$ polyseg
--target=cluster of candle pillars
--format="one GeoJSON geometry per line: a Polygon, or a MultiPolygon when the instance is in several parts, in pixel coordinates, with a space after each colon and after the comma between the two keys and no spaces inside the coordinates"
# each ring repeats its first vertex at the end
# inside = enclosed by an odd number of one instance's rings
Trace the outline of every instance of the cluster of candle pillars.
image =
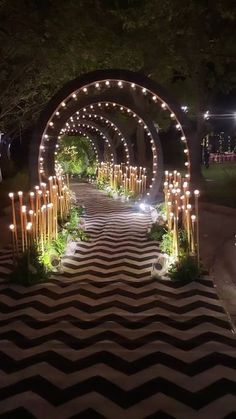
{"type": "Polygon", "coordinates": [[[131,192],[136,195],[141,195],[145,193],[147,186],[147,180],[146,169],[143,167],[138,167],[128,166],[123,163],[117,165],[110,163],[105,163],[103,162],[98,165],[97,179],[107,179],[112,189],[116,190],[122,187],[125,192],[131,192]]]}
{"type": "Polygon", "coordinates": [[[166,171],[165,174],[164,191],[168,230],[173,232],[173,247],[174,255],[178,260],[179,256],[179,241],[178,234],[179,228],[183,228],[186,231],[188,244],[188,248],[189,252],[197,257],[198,265],[199,263],[199,202],[198,204],[199,196],[199,191],[194,189],[194,192],[190,192],[189,188],[188,175],[185,175],[185,178],[182,178],[180,173],[176,171],[170,172],[166,171]]]}
{"type": "Polygon", "coordinates": [[[11,201],[12,209],[12,223],[9,227],[12,235],[12,240],[14,261],[16,261],[22,252],[28,251],[35,242],[43,253],[46,244],[57,238],[58,232],[58,216],[62,219],[66,219],[70,210],[70,200],[69,177],[67,174],[66,177],[62,176],[50,176],[47,183],[40,183],[40,186],[35,186],[34,190],[27,193],[20,191],[17,193],[9,192],[9,197],[11,201]]]}

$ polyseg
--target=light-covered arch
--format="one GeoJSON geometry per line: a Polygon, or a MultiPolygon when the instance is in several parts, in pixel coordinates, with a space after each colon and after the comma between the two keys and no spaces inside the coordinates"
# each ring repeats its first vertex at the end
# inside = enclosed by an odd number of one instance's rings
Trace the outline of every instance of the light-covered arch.
{"type": "MultiPolygon", "coordinates": [[[[68,118],[75,113],[76,109],[81,109],[83,101],[91,102],[91,95],[93,103],[95,94],[99,101],[99,96],[107,92],[117,98],[113,103],[119,103],[119,92],[126,91],[131,95],[132,91],[141,96],[142,95],[148,100],[169,114],[170,119],[174,122],[176,129],[179,134],[180,140],[186,144],[184,152],[186,158],[185,165],[189,172],[190,168],[189,152],[190,134],[190,124],[185,114],[177,104],[162,87],[144,75],[125,70],[101,70],[85,75],[68,83],[54,96],[45,109],[38,122],[31,145],[30,156],[30,162],[31,180],[34,182],[41,178],[44,174],[48,175],[54,169],[54,153],[56,144],[58,140],[58,134],[68,118]],[[45,158],[41,155],[42,145],[47,148],[45,158]]],[[[154,159],[153,164],[153,175],[151,184],[147,194],[153,196],[157,193],[162,177],[162,173],[154,159]]],[[[146,125],[151,137],[156,134],[150,126],[153,121],[149,121],[146,125]]],[[[151,148],[156,149],[155,141],[151,148]]]]}

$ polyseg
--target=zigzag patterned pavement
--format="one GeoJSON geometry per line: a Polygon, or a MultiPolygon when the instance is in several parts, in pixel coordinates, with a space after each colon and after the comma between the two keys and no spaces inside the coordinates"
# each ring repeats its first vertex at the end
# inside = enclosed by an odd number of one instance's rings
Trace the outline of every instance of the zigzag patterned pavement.
{"type": "MultiPolygon", "coordinates": [[[[75,187],[79,202],[86,205],[86,220],[90,241],[86,243],[78,243],[75,255],[64,259],[65,274],[56,276],[52,282],[27,288],[10,284],[5,279],[0,285],[0,340],[0,418],[43,419],[84,418],[139,419],[143,418],[172,419],[204,418],[209,419],[236,418],[236,341],[227,316],[219,300],[212,282],[209,277],[188,285],[173,283],[167,280],[157,280],[150,277],[151,266],[158,253],[157,243],[146,241],[145,233],[150,221],[148,215],[139,215],[127,205],[109,198],[91,186],[82,184],[75,187]]],[[[1,275],[3,280],[11,265],[8,252],[0,255],[1,263],[1,275]]]]}

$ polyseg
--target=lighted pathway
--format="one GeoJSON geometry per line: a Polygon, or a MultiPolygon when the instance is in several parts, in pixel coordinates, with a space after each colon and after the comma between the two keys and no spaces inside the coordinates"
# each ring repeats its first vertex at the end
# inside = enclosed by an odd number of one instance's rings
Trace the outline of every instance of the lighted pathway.
{"type": "MultiPolygon", "coordinates": [[[[200,418],[236,418],[236,341],[211,281],[207,279],[188,285],[174,284],[168,281],[159,281],[150,279],[150,267],[157,254],[157,244],[145,240],[145,231],[150,221],[147,216],[135,214],[131,208],[106,196],[89,185],[75,186],[79,202],[86,205],[86,220],[91,241],[78,244],[75,256],[65,259],[65,275],[57,278],[52,283],[28,288],[19,287],[2,282],[0,286],[0,336],[1,340],[0,351],[0,417],[28,419],[33,417],[45,419],[84,418],[138,419],[147,417],[160,419],[175,418],[183,419],[200,418]]],[[[2,278],[9,268],[8,255],[2,254],[2,278]]]]}

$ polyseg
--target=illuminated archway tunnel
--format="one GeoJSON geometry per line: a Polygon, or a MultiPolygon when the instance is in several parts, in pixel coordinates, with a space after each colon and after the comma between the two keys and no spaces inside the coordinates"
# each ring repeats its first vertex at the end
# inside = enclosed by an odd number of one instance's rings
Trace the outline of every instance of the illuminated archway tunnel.
{"type": "Polygon", "coordinates": [[[121,162],[144,166],[147,162],[149,176],[147,194],[153,199],[158,192],[163,178],[163,161],[161,144],[158,133],[158,127],[155,120],[154,113],[165,114],[173,124],[183,148],[185,160],[185,168],[190,174],[191,170],[190,162],[191,158],[191,127],[188,119],[180,107],[162,87],[144,75],[126,70],[99,70],[80,77],[66,84],[51,100],[42,113],[34,132],[30,150],[30,168],[31,182],[35,183],[53,174],[55,169],[55,154],[57,145],[64,133],[74,134],[81,133],[91,140],[96,139],[97,159],[100,160],[104,158],[104,143],[110,147],[110,161],[121,162]]]}

